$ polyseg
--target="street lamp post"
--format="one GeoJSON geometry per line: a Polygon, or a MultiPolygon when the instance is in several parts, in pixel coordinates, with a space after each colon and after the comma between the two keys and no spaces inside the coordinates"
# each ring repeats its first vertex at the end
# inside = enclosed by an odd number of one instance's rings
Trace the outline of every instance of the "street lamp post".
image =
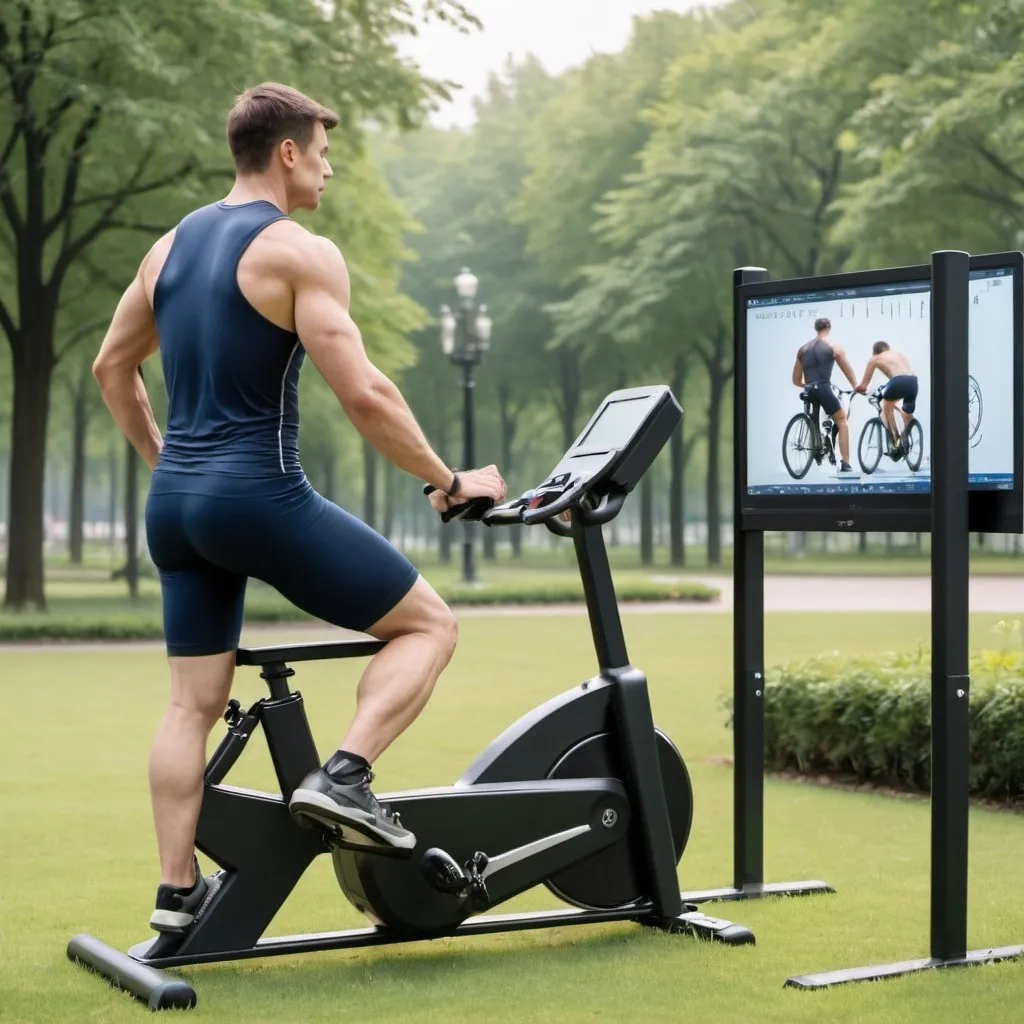
{"type": "MultiPolygon", "coordinates": [[[[457,302],[454,312],[447,304],[441,307],[441,347],[453,364],[462,367],[464,403],[463,414],[463,469],[475,469],[474,412],[475,368],[490,345],[492,322],[485,305],[477,305],[478,278],[465,266],[454,280],[457,302]]],[[[473,541],[473,523],[465,522],[463,546],[463,582],[471,584],[476,582],[473,541]]]]}

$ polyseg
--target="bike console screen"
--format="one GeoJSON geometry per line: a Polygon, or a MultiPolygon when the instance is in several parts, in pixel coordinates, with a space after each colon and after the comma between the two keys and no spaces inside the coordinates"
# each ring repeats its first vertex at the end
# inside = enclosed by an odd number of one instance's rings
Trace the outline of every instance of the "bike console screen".
{"type": "Polygon", "coordinates": [[[659,385],[614,391],[606,397],[577,438],[543,482],[523,495],[483,513],[482,520],[489,525],[514,522],[533,523],[548,522],[587,496],[601,504],[579,513],[594,522],[606,521],[617,514],[625,497],[635,486],[679,425],[683,412],[668,387],[659,385]]]}
{"type": "MultiPolygon", "coordinates": [[[[813,290],[797,280],[793,291],[747,296],[744,300],[746,365],[746,495],[873,495],[926,494],[930,491],[931,388],[930,359],[931,288],[927,266],[887,275],[850,275],[828,279],[833,285],[813,290]]],[[[1017,262],[996,266],[973,260],[970,278],[969,395],[969,477],[971,489],[1014,490],[1015,294],[1022,286],[1017,262]]]]}

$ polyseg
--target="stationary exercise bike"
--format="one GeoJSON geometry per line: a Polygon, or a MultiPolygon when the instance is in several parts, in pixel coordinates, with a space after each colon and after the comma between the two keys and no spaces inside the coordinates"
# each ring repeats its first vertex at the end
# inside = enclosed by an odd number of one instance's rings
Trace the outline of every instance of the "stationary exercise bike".
{"type": "Polygon", "coordinates": [[[412,940],[623,920],[731,944],[752,943],[753,933],[739,925],[702,914],[680,894],[676,872],[691,827],[692,795],[687,768],[673,743],[653,725],[646,680],[628,659],[601,527],[619,513],[626,498],[678,426],[683,412],[667,387],[620,390],[609,395],[547,480],[533,491],[497,507],[478,499],[445,512],[445,520],[473,518],[489,525],[539,524],[574,541],[600,670],[598,675],[529,712],[492,742],[453,785],[382,795],[417,837],[417,846],[406,859],[334,845],[328,835],[296,825],[286,804],[301,779],[320,763],[299,695],[287,685],[295,662],[376,654],[385,644],[372,639],[238,650],[237,665],[259,666],[271,693],[244,711],[233,699],[225,716],[230,729],[208,763],[195,845],[221,867],[219,889],[185,936],[160,935],[123,953],[84,933],[70,940],[68,957],[95,970],[155,1008],[195,1006],[195,991],[161,968],[274,955],[386,944],[412,940]],[[367,929],[265,939],[262,934],[314,858],[329,851],[342,892],[373,924],[367,929]],[[269,794],[222,784],[258,725],[264,728],[281,794],[269,794]],[[534,913],[488,914],[483,912],[541,884],[571,908],[534,913]]]}

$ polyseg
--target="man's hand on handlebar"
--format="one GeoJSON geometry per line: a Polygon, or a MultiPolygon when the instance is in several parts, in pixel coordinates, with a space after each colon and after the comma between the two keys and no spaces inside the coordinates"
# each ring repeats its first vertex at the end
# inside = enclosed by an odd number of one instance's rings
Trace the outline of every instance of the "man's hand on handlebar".
{"type": "Polygon", "coordinates": [[[481,469],[459,472],[459,488],[455,494],[449,495],[440,490],[432,490],[427,497],[431,505],[437,512],[443,512],[454,506],[462,504],[476,498],[491,498],[496,505],[504,500],[507,492],[506,484],[494,464],[481,469]]]}

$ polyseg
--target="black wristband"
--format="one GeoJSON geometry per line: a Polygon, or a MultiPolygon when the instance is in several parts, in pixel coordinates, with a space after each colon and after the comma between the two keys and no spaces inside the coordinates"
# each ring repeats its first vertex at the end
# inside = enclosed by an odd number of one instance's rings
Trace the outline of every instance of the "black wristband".
{"type": "Polygon", "coordinates": [[[441,490],[448,496],[455,496],[458,492],[460,485],[460,476],[457,471],[453,471],[453,478],[451,484],[447,490],[435,487],[429,483],[424,486],[423,491],[424,495],[429,495],[437,490],[441,490]]]}

